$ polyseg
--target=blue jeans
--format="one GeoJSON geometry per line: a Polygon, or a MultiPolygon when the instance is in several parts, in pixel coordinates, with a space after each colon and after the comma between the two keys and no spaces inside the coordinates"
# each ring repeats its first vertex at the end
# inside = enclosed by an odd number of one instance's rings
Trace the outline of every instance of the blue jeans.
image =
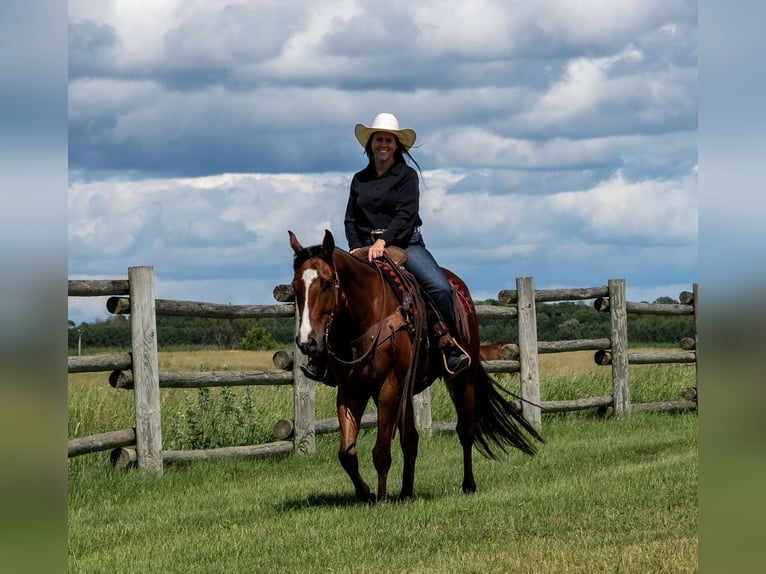
{"type": "Polygon", "coordinates": [[[409,244],[406,249],[408,259],[404,266],[408,271],[414,275],[424,290],[436,305],[446,323],[453,337],[459,340],[459,335],[457,330],[455,313],[451,286],[439,265],[426,247],[420,232],[416,231],[412,236],[409,244]]]}

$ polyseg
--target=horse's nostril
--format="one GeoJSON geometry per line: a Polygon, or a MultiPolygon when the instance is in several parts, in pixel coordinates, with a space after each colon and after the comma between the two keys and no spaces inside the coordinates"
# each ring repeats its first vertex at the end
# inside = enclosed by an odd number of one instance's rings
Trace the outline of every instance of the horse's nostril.
{"type": "Polygon", "coordinates": [[[317,340],[311,337],[308,341],[300,341],[298,337],[296,337],[295,342],[301,352],[305,355],[309,355],[316,354],[319,348],[317,340]]]}

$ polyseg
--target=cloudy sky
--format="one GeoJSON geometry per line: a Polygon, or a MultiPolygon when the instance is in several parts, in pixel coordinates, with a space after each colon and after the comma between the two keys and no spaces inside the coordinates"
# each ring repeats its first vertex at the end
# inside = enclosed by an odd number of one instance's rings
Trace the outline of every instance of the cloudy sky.
{"type": "MultiPolygon", "coordinates": [[[[496,298],[499,290],[515,288],[516,277],[533,276],[536,288],[604,286],[610,278],[626,278],[628,300],[652,300],[665,295],[676,298],[698,280],[697,107],[697,2],[680,0],[546,0],[398,1],[340,0],[180,1],[69,0],[69,107],[68,278],[125,279],[130,265],[154,266],[157,298],[241,304],[273,304],[273,286],[291,281],[291,253],[286,230],[293,230],[304,244],[318,243],[327,228],[344,247],[342,220],[351,176],[367,161],[352,132],[355,123],[369,124],[378,112],[389,111],[419,135],[413,154],[422,168],[421,211],[425,241],[440,263],[464,277],[476,299],[496,298]]],[[[107,317],[103,299],[69,298],[69,318],[77,323],[107,317]]]]}

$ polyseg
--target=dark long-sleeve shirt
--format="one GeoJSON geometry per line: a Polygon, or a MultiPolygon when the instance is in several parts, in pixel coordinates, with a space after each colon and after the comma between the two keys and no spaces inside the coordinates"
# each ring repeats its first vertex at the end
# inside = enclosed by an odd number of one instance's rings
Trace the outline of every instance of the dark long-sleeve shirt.
{"type": "Polygon", "coordinates": [[[394,164],[385,174],[378,176],[373,166],[368,166],[354,175],[350,187],[350,192],[344,220],[345,231],[350,250],[363,246],[373,230],[384,229],[382,236],[386,244],[406,248],[414,230],[422,224],[419,214],[419,184],[417,172],[404,162],[394,164]]]}

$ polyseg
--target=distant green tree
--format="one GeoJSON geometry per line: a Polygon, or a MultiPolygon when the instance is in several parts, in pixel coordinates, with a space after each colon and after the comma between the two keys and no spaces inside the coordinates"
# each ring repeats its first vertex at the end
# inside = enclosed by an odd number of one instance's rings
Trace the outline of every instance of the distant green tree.
{"type": "MultiPolygon", "coordinates": [[[[273,317],[253,319],[221,319],[197,317],[158,316],[156,320],[159,347],[214,347],[226,349],[249,348],[270,349],[291,346],[295,335],[295,322],[293,317],[273,317]]],[[[536,308],[538,341],[602,338],[610,337],[610,314],[596,311],[593,305],[582,301],[573,302],[537,303],[536,308]]],[[[129,349],[131,344],[129,315],[117,315],[104,320],[76,325],[68,320],[68,345],[71,352],[76,352],[80,341],[85,354],[94,349],[129,349]]],[[[667,316],[632,314],[628,321],[628,333],[630,344],[677,343],[681,338],[694,336],[694,318],[690,316],[667,316]]],[[[503,340],[518,341],[518,324],[517,320],[481,319],[479,323],[480,341],[490,343],[503,340]]],[[[478,305],[501,305],[495,298],[474,302],[478,305]]],[[[667,304],[678,303],[670,297],[659,297],[653,302],[667,304]]]]}
{"type": "Polygon", "coordinates": [[[271,334],[275,341],[283,345],[292,345],[295,337],[295,319],[292,317],[275,317],[271,318],[261,318],[255,320],[255,324],[266,328],[271,334]]]}
{"type": "Polygon", "coordinates": [[[275,341],[268,330],[264,327],[256,325],[250,328],[240,342],[240,349],[245,350],[272,350],[278,348],[279,344],[275,341]]]}
{"type": "Polygon", "coordinates": [[[129,319],[125,316],[117,315],[104,320],[98,320],[93,323],[84,322],[77,326],[68,328],[68,347],[73,350],[77,349],[80,341],[83,350],[94,348],[129,348],[131,339],[129,319]]]}
{"type": "Polygon", "coordinates": [[[662,296],[657,298],[654,302],[654,303],[659,304],[677,304],[680,303],[676,300],[670,297],[664,296],[662,296]]]}
{"type": "Polygon", "coordinates": [[[582,331],[583,331],[582,326],[579,320],[575,318],[570,318],[565,320],[557,327],[556,334],[557,338],[561,340],[568,340],[584,338],[582,331]]]}
{"type": "MultiPolygon", "coordinates": [[[[568,302],[540,303],[536,304],[537,334],[539,341],[606,338],[610,336],[610,314],[597,311],[594,306],[583,301],[568,302]]],[[[628,336],[631,344],[676,344],[681,338],[694,336],[694,322],[692,316],[664,316],[636,314],[629,317],[628,324],[628,336]]],[[[503,340],[518,341],[518,332],[517,321],[488,319],[479,322],[480,339],[484,344],[503,340]]],[[[669,297],[659,297],[652,303],[659,304],[679,303],[669,297]]],[[[493,300],[476,301],[476,304],[489,305],[498,304],[493,300]]]]}

